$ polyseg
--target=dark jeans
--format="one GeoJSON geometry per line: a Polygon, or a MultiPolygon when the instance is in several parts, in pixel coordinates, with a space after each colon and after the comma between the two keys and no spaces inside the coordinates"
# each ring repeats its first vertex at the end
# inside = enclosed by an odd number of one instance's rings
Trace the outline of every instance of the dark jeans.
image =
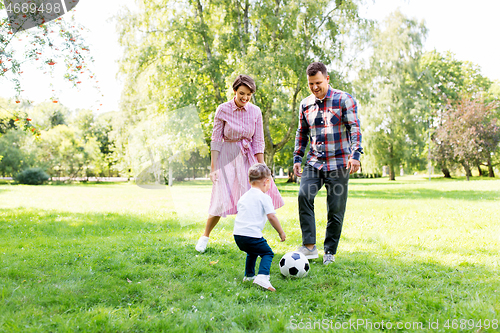
{"type": "Polygon", "coordinates": [[[316,244],[316,231],[314,207],[314,201],[315,197],[324,184],[327,190],[327,223],[324,246],[324,251],[336,254],[342,228],[347,199],[348,190],[349,170],[345,168],[331,171],[325,171],[319,170],[307,164],[304,168],[300,185],[298,200],[300,225],[301,225],[303,244],[316,244]]]}
{"type": "Polygon", "coordinates": [[[274,255],[273,251],[269,246],[264,238],[254,238],[245,236],[235,235],[234,236],[235,241],[239,249],[247,253],[246,263],[245,268],[245,276],[250,277],[255,276],[255,268],[257,257],[261,256],[261,259],[258,274],[270,275],[270,271],[271,265],[274,255]]]}

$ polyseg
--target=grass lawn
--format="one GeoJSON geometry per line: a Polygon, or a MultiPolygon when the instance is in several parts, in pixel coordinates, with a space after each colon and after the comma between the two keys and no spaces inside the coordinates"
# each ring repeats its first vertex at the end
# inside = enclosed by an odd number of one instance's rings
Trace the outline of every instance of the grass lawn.
{"type": "MultiPolygon", "coordinates": [[[[153,190],[127,184],[106,184],[25,186],[6,183],[0,185],[0,332],[271,332],[292,331],[296,328],[314,328],[318,331],[339,328],[354,331],[376,331],[383,327],[387,331],[495,332],[500,330],[500,258],[500,180],[475,179],[471,181],[400,177],[395,183],[384,179],[355,179],[350,181],[349,198],[342,237],[335,263],[324,267],[320,258],[311,262],[311,270],[306,278],[291,281],[280,276],[277,262],[284,253],[294,250],[302,242],[297,212],[297,185],[278,183],[286,204],[277,214],[287,235],[287,242],[281,243],[276,232],[267,224],[264,234],[276,254],[271,271],[271,281],[278,292],[272,293],[242,282],[245,256],[236,246],[232,237],[233,217],[223,219],[213,232],[209,246],[205,254],[196,254],[194,246],[203,229],[210,195],[210,184],[204,181],[188,182],[173,187],[153,190]]],[[[322,248],[326,219],[326,194],[323,188],[316,200],[318,246],[322,248]]]]}

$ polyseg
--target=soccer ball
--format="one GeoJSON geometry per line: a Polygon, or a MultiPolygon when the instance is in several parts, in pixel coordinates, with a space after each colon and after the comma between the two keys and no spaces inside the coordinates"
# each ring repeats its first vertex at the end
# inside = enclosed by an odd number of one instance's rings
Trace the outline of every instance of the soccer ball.
{"type": "Polygon", "coordinates": [[[279,262],[280,273],[286,277],[294,277],[299,278],[304,277],[307,275],[310,268],[308,260],[305,255],[299,252],[289,252],[284,255],[279,262]]]}

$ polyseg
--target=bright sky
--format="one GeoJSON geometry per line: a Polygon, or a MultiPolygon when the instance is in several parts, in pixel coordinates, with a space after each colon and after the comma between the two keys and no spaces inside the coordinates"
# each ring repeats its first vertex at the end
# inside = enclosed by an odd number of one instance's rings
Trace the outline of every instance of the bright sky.
{"type": "MultiPolygon", "coordinates": [[[[465,0],[374,0],[364,0],[368,3],[361,9],[361,16],[382,21],[389,13],[398,8],[407,16],[425,21],[429,33],[425,45],[426,50],[436,49],[440,52],[451,50],[459,60],[468,60],[481,66],[482,74],[493,80],[500,80],[500,45],[497,34],[500,30],[500,21],[497,16],[500,11],[500,0],[476,0],[472,3],[465,0]]],[[[59,101],[71,109],[87,108],[99,113],[118,110],[123,83],[117,79],[118,66],[116,62],[124,51],[118,46],[115,22],[107,20],[117,14],[121,6],[133,6],[134,0],[81,0],[75,8],[75,18],[90,30],[87,38],[95,60],[94,69],[100,85],[102,96],[90,84],[82,83],[80,90],[73,89],[67,84],[56,79],[54,85],[59,101]]],[[[42,74],[33,69],[27,80],[23,81],[24,89],[23,97],[38,103],[49,99],[53,93],[49,87],[39,84],[48,80],[42,74]]],[[[2,87],[0,97],[14,97],[13,93],[2,87]]]]}

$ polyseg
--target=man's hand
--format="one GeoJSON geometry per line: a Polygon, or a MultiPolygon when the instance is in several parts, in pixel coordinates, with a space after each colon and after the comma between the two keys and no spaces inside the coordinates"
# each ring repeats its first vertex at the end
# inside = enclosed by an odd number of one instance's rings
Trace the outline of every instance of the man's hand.
{"type": "Polygon", "coordinates": [[[286,239],[286,234],[283,232],[279,234],[279,235],[281,242],[284,242],[286,239]]]}
{"type": "Polygon", "coordinates": [[[293,169],[294,173],[297,177],[301,177],[302,174],[301,169],[301,163],[296,163],[293,165],[293,169]]]}
{"type": "Polygon", "coordinates": [[[352,174],[358,171],[360,167],[360,162],[357,160],[351,158],[348,162],[347,168],[350,169],[350,174],[352,174]]]}

